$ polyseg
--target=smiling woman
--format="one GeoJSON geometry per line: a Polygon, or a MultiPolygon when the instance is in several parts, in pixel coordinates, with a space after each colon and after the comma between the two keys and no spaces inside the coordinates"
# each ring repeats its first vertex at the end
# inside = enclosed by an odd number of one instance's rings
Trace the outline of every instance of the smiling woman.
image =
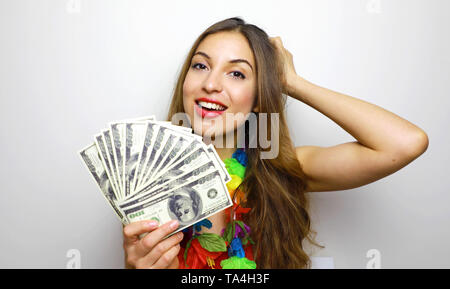
{"type": "MultiPolygon", "coordinates": [[[[240,165],[241,160],[244,165],[245,172],[229,191],[236,200],[233,211],[217,214],[210,218],[211,227],[205,227],[199,232],[192,232],[185,235],[195,237],[204,234],[214,234],[225,237],[229,224],[241,224],[232,230],[244,230],[243,234],[250,233],[251,242],[244,238],[241,243],[227,242],[228,245],[242,244],[242,250],[235,247],[239,256],[249,260],[255,260],[257,268],[305,268],[310,266],[309,256],[303,250],[302,242],[305,238],[314,244],[308,211],[308,201],[305,195],[305,177],[296,155],[287,127],[284,113],[285,97],[282,93],[282,67],[274,46],[266,33],[254,25],[248,24],[238,18],[232,18],[214,24],[198,37],[190,51],[184,64],[177,83],[168,116],[169,121],[175,113],[186,112],[195,133],[205,136],[225,136],[244,126],[248,137],[245,151],[237,150],[237,146],[216,149],[232,175],[238,175],[232,164],[240,165]],[[270,134],[273,114],[277,114],[277,124],[280,154],[275,158],[263,160],[260,153],[271,148],[248,147],[249,135],[248,120],[244,119],[234,122],[234,126],[226,126],[226,120],[222,116],[224,112],[234,115],[263,114],[267,115],[266,127],[270,134]]],[[[196,267],[201,268],[228,266],[237,257],[226,253],[218,254],[198,247],[194,241],[191,249],[185,247],[192,239],[186,238],[179,255],[180,267],[192,267],[194,262],[196,267]]],[[[258,129],[262,124],[260,118],[256,118],[258,129]]]]}
{"type": "Polygon", "coordinates": [[[184,235],[176,234],[166,239],[163,237],[175,229],[177,224],[165,224],[157,229],[154,224],[142,223],[129,225],[124,229],[126,254],[134,267],[157,268],[310,268],[312,262],[304,249],[304,240],[321,247],[315,242],[309,212],[309,201],[306,192],[349,189],[367,184],[393,173],[412,161],[425,151],[428,145],[427,135],[415,125],[375,105],[314,85],[296,74],[291,55],[283,46],[280,38],[271,38],[257,26],[245,23],[241,18],[230,18],[212,25],[196,39],[182,67],[174,92],[168,115],[168,121],[181,112],[186,114],[195,133],[204,137],[219,138],[235,135],[238,129],[244,129],[246,137],[244,150],[238,147],[236,141],[232,147],[215,147],[233,180],[226,184],[234,202],[233,208],[218,213],[193,226],[184,235]],[[289,134],[285,114],[286,94],[316,109],[334,121],[358,140],[327,148],[308,146],[295,148],[289,134]],[[249,118],[238,118],[230,127],[223,116],[228,115],[257,115],[256,120],[257,131],[266,130],[266,136],[275,131],[279,141],[269,143],[269,147],[258,143],[256,147],[249,145],[251,134],[249,118]],[[277,145],[278,155],[268,159],[260,156],[277,145]],[[136,236],[141,233],[151,232],[140,241],[136,236]]]}

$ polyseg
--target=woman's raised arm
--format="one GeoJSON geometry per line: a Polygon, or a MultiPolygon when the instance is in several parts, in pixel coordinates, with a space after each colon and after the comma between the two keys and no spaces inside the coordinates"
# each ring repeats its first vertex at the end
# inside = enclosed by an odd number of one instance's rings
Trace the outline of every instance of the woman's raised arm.
{"type": "Polygon", "coordinates": [[[371,103],[312,84],[295,73],[292,55],[282,46],[281,38],[271,38],[284,63],[284,76],[283,80],[284,92],[290,96],[314,108],[332,120],[355,138],[357,141],[337,145],[330,147],[304,146],[296,148],[297,156],[307,177],[307,191],[327,191],[351,189],[370,183],[391,174],[405,166],[426,151],[428,144],[428,136],[422,129],[393,113],[371,103]]]}

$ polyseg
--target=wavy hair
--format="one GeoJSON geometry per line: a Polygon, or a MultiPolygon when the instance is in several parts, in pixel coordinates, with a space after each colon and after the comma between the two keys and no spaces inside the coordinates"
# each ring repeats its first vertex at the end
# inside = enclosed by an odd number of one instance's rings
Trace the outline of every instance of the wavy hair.
{"type": "MultiPolygon", "coordinates": [[[[197,38],[189,52],[180,72],[174,91],[168,114],[168,121],[177,113],[184,112],[183,99],[183,83],[188,72],[193,55],[201,42],[209,35],[220,32],[239,32],[247,39],[256,61],[257,88],[257,96],[256,103],[259,108],[259,113],[267,114],[267,135],[271,136],[271,113],[278,113],[279,121],[279,155],[275,158],[263,160],[260,156],[261,152],[269,150],[271,147],[264,149],[258,145],[254,148],[247,148],[248,164],[245,177],[238,189],[246,193],[246,202],[243,206],[252,208],[243,220],[252,228],[251,237],[256,243],[253,248],[258,268],[310,268],[310,259],[304,250],[302,242],[306,239],[316,246],[323,247],[315,242],[314,237],[315,233],[311,228],[311,220],[308,212],[309,202],[305,193],[306,187],[306,177],[296,156],[294,145],[291,139],[285,117],[285,110],[286,97],[282,92],[282,86],[281,82],[282,72],[281,60],[277,58],[275,47],[271,43],[267,34],[255,25],[245,23],[241,18],[233,17],[216,23],[209,27],[197,38]]],[[[246,130],[248,135],[248,121],[246,121],[246,130]]],[[[259,116],[257,125],[259,130],[259,116]]]]}

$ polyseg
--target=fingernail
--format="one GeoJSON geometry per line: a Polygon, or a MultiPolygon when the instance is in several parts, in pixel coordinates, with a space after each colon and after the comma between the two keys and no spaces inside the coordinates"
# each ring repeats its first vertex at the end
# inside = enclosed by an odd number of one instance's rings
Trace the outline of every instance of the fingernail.
{"type": "Polygon", "coordinates": [[[184,235],[182,232],[179,232],[177,237],[179,238],[177,239],[181,239],[179,240],[183,239],[184,235]]]}
{"type": "Polygon", "coordinates": [[[178,227],[178,221],[177,220],[173,220],[173,222],[172,220],[169,226],[170,229],[176,229],[174,228],[178,227]]]}
{"type": "Polygon", "coordinates": [[[150,221],[146,223],[147,227],[152,228],[156,227],[157,225],[158,227],[158,223],[155,221],[150,221]]]}

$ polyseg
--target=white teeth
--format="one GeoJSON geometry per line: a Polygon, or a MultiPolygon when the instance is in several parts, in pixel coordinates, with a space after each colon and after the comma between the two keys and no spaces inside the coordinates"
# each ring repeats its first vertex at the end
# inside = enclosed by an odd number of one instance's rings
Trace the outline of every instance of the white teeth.
{"type": "Polygon", "coordinates": [[[214,103],[200,101],[198,102],[200,106],[210,109],[219,110],[223,110],[227,109],[225,107],[214,103]]]}

